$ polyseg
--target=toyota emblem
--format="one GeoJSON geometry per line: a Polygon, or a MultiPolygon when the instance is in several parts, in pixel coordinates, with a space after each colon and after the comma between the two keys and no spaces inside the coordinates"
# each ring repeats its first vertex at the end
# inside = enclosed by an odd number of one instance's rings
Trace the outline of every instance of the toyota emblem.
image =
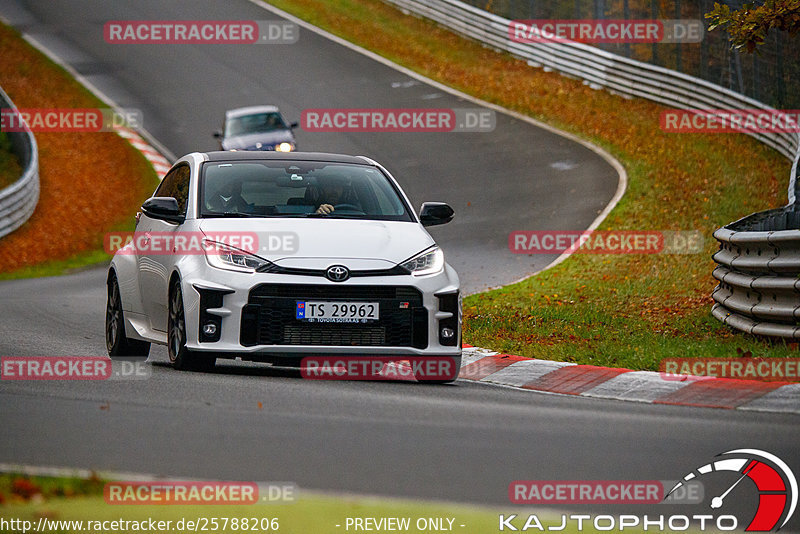
{"type": "Polygon", "coordinates": [[[342,282],[346,280],[350,277],[350,273],[348,269],[341,265],[335,265],[328,268],[326,272],[326,277],[330,280],[334,282],[342,282]]]}

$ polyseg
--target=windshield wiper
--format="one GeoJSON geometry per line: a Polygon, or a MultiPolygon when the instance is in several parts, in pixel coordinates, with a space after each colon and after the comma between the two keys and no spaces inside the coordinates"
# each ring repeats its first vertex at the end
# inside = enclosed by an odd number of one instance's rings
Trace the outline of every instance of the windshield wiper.
{"type": "Polygon", "coordinates": [[[205,213],[202,218],[294,218],[305,217],[310,215],[317,216],[327,216],[322,214],[284,214],[278,213],[274,214],[242,213],[205,213]]]}
{"type": "Polygon", "coordinates": [[[309,217],[324,217],[334,219],[367,219],[366,215],[346,214],[342,213],[338,214],[337,213],[325,214],[311,213],[304,216],[309,217]]]}
{"type": "Polygon", "coordinates": [[[258,217],[254,214],[243,213],[239,212],[226,212],[224,213],[207,213],[203,216],[207,218],[209,217],[214,218],[243,218],[258,217]]]}

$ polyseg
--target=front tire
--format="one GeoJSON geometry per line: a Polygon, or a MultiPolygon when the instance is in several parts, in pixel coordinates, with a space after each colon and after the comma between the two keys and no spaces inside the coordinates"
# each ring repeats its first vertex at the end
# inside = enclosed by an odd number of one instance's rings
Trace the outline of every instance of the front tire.
{"type": "Polygon", "coordinates": [[[111,360],[140,361],[145,361],[149,354],[151,344],[145,341],[127,338],[125,331],[125,324],[118,282],[115,274],[111,272],[107,284],[107,302],[105,320],[105,335],[107,351],[111,360]]]}
{"type": "Polygon", "coordinates": [[[436,385],[437,384],[449,384],[455,382],[459,376],[461,365],[461,355],[456,357],[449,357],[445,360],[449,362],[448,371],[437,377],[432,379],[426,373],[415,373],[415,378],[419,383],[424,384],[436,385]]]}
{"type": "Polygon", "coordinates": [[[168,352],[171,366],[178,370],[209,370],[214,368],[216,359],[190,351],[186,346],[187,339],[185,317],[181,286],[179,281],[175,281],[172,285],[169,296],[168,333],[168,352]]]}

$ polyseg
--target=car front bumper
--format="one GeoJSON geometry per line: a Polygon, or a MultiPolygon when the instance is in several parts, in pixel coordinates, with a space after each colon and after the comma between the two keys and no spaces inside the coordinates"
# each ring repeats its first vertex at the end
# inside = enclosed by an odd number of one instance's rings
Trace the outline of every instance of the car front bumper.
{"type": "Polygon", "coordinates": [[[226,271],[204,265],[191,272],[181,274],[188,348],[196,352],[215,353],[219,357],[239,357],[243,359],[273,361],[281,357],[297,358],[312,355],[388,357],[407,356],[442,356],[453,357],[461,355],[461,305],[458,276],[448,264],[440,273],[426,276],[398,275],[351,278],[343,283],[332,282],[323,277],[226,271]],[[380,303],[380,319],[373,324],[308,323],[295,319],[289,307],[301,300],[328,300],[375,301],[380,303]],[[203,325],[214,323],[216,332],[210,336],[203,332],[203,325]],[[452,336],[443,336],[443,328],[452,331],[452,336]]]}

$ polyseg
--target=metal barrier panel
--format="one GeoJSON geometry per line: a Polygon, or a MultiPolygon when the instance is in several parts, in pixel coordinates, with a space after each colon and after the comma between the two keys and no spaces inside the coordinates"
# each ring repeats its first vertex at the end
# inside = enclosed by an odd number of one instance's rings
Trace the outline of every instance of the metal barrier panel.
{"type": "MultiPolygon", "coordinates": [[[[0,191],[0,238],[9,234],[24,224],[34,212],[39,198],[39,179],[38,148],[33,134],[29,131],[22,132],[6,132],[12,146],[12,150],[18,158],[23,169],[22,176],[14,183],[0,191]]],[[[14,105],[4,91],[0,90],[0,108],[15,109],[14,105]]]]}

